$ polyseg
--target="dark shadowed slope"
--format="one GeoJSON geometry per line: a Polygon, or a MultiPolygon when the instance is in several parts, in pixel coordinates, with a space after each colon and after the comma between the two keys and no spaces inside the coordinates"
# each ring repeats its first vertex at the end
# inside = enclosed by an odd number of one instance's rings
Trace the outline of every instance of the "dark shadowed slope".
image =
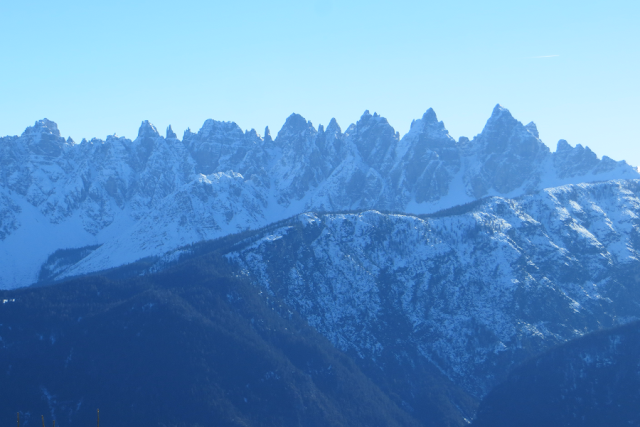
{"type": "Polygon", "coordinates": [[[640,426],[640,321],[613,329],[594,333],[551,350],[526,362],[511,373],[506,381],[495,388],[482,402],[472,427],[508,427],[512,426],[529,427],[567,427],[640,426]]]}
{"type": "Polygon", "coordinates": [[[104,278],[83,278],[54,286],[2,292],[2,299],[16,299],[0,305],[0,372],[3,378],[0,393],[0,425],[14,424],[16,411],[21,411],[22,426],[39,425],[41,413],[62,427],[95,423],[95,409],[100,408],[103,425],[116,426],[165,425],[268,426],[376,426],[461,425],[462,420],[445,398],[432,399],[431,414],[424,424],[408,413],[394,394],[391,377],[379,382],[388,389],[383,390],[367,377],[351,359],[333,348],[330,343],[284,305],[253,286],[215,268],[224,264],[214,256],[196,258],[159,274],[122,281],[110,281],[104,278]]]}

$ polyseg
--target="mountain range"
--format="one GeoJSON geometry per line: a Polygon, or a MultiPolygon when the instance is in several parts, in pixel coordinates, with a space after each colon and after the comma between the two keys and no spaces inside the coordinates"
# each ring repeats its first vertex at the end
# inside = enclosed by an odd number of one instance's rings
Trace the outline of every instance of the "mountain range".
{"type": "MultiPolygon", "coordinates": [[[[119,416],[112,419],[119,424],[192,422],[215,418],[222,425],[277,425],[284,421],[305,426],[318,418],[336,426],[380,421],[381,425],[464,426],[473,419],[480,400],[483,419],[497,419],[509,426],[512,421],[492,403],[503,390],[526,403],[527,384],[510,375],[531,358],[596,331],[637,320],[640,301],[640,180],[614,180],[597,183],[566,185],[515,198],[489,197],[430,214],[415,215],[367,211],[336,213],[303,213],[258,229],[184,246],[170,252],[83,277],[72,278],[54,285],[1,291],[0,313],[0,372],[6,372],[5,411],[33,409],[34,402],[66,424],[83,423],[91,413],[81,405],[95,406],[102,402],[119,416]],[[205,393],[187,406],[172,398],[175,387],[205,393]],[[253,389],[275,372],[278,377],[269,387],[253,389]],[[384,409],[367,413],[369,406],[384,409]],[[165,403],[156,411],[158,398],[165,403]],[[271,401],[274,392],[282,400],[271,401]],[[244,391],[244,378],[251,390],[244,391]]],[[[551,356],[558,369],[573,373],[581,352],[571,357],[551,356]]],[[[63,263],[83,255],[68,249],[52,257],[63,263]]],[[[626,351],[625,365],[640,363],[632,350],[626,351]]],[[[618,357],[606,347],[590,351],[618,357]]],[[[544,388],[538,411],[545,411],[544,388]]],[[[593,396],[599,396],[596,370],[593,396]]]]}
{"type": "MultiPolygon", "coordinates": [[[[463,391],[462,397],[479,400],[500,383],[513,368],[539,353],[602,328],[608,328],[640,318],[640,180],[615,180],[597,183],[566,185],[515,198],[489,197],[431,214],[415,215],[370,211],[335,213],[304,213],[256,231],[241,233],[230,238],[194,244],[131,265],[127,276],[148,275],[212,252],[225,259],[234,277],[248,279],[264,296],[279,299],[334,345],[358,362],[366,373],[374,377],[388,371],[405,386],[395,391],[407,408],[419,408],[430,400],[422,387],[430,382],[415,371],[437,372],[463,391]]],[[[473,417],[472,409],[460,409],[460,419],[473,417]]],[[[450,394],[449,399],[464,401],[450,394]]]]}
{"type": "MultiPolygon", "coordinates": [[[[619,327],[640,318],[640,172],[636,168],[560,140],[554,153],[540,140],[535,124],[522,125],[498,104],[480,135],[455,141],[430,108],[401,139],[385,118],[368,112],[343,132],[335,120],[317,129],[297,113],[290,116],[276,136],[241,130],[235,123],[207,120],[197,134],[187,130],[180,140],[169,126],[164,137],[148,122],[143,122],[135,141],[115,136],[77,143],[62,137],[55,123],[41,119],[20,136],[0,138],[0,372],[6,372],[5,411],[26,410],[35,402],[68,425],[84,423],[91,407],[107,401],[119,424],[197,425],[211,419],[222,425],[352,425],[461,426],[473,422],[511,425],[518,412],[498,409],[504,396],[513,396],[513,409],[527,400],[521,396],[542,376],[539,366],[567,374],[554,390],[568,398],[575,414],[581,399],[602,396],[597,382],[617,369],[600,373],[591,358],[623,359],[622,370],[636,362],[632,350],[597,346],[573,352],[573,343],[608,343],[613,339],[589,338],[603,329],[619,327]],[[593,395],[571,394],[579,382],[594,388],[593,395]],[[175,392],[175,388],[189,389],[189,402],[175,392]],[[570,376],[578,368],[589,378],[570,376]]],[[[539,391],[538,413],[555,403],[539,391]]],[[[615,382],[601,393],[619,393],[615,382]]]]}
{"type": "Polygon", "coordinates": [[[0,138],[0,288],[7,289],[111,268],[161,254],[182,246],[264,226],[306,211],[325,212],[375,209],[381,211],[425,214],[491,196],[515,197],[566,184],[640,178],[637,168],[604,156],[601,160],[589,149],[560,140],[554,153],[541,141],[534,122],[524,125],[498,104],[481,133],[474,138],[454,140],[431,108],[411,125],[410,131],[401,138],[384,117],[366,112],[343,132],[335,120],[317,129],[300,115],[292,114],[273,140],[267,127],[262,137],[256,131],[242,131],[235,123],[207,120],[196,134],[188,129],[180,140],[170,126],[163,137],[150,122],[143,122],[135,140],[114,136],[77,143],[62,137],[55,123],[43,118],[19,136],[0,138]],[[72,256],[60,257],[60,251],[75,251],[72,256]]]}

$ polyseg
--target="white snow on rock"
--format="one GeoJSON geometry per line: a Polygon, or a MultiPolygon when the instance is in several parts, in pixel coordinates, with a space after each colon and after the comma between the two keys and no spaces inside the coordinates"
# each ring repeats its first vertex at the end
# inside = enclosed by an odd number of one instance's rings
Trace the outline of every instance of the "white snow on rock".
{"type": "MultiPolygon", "coordinates": [[[[56,123],[43,118],[19,136],[0,137],[0,288],[14,288],[38,281],[40,268],[55,251],[90,246],[99,248],[82,259],[71,261],[59,278],[117,266],[148,256],[157,256],[183,245],[265,225],[307,211],[338,211],[372,209],[420,214],[432,212],[491,195],[514,197],[563,184],[640,178],[637,168],[606,158],[598,159],[590,149],[560,141],[554,154],[539,140],[535,124],[524,126],[498,105],[481,133],[472,140],[453,140],[433,110],[428,110],[402,139],[383,116],[366,112],[343,132],[334,119],[327,127],[316,127],[297,114],[290,115],[274,141],[267,130],[262,138],[253,130],[243,132],[235,123],[207,120],[197,134],[187,129],[181,141],[169,127],[164,138],[151,123],[144,121],[135,140],[114,136],[77,143],[62,137],[56,123]]],[[[618,247],[615,254],[624,254],[625,247],[618,247]]]]}
{"type": "Polygon", "coordinates": [[[227,258],[256,283],[294,307],[339,349],[375,360],[388,351],[404,355],[416,351],[473,394],[482,397],[509,364],[589,331],[638,318],[640,271],[640,180],[620,180],[589,184],[565,185],[514,199],[494,198],[441,215],[420,217],[371,211],[345,214],[303,214],[291,222],[293,228],[278,240],[262,238],[252,245],[232,251],[227,258]],[[298,248],[288,252],[284,248],[298,248]]]}

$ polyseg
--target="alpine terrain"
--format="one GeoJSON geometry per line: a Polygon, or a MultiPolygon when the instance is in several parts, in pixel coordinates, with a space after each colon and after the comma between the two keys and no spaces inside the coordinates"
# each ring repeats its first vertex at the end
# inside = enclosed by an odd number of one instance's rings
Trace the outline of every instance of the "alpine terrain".
{"type": "MultiPolygon", "coordinates": [[[[0,294],[0,372],[6,372],[11,397],[0,393],[7,411],[39,399],[51,414],[64,414],[67,424],[81,424],[88,414],[82,406],[107,402],[121,415],[117,424],[197,425],[214,421],[221,425],[339,425],[462,426],[475,420],[480,425],[514,425],[497,403],[509,395],[517,406],[547,367],[554,373],[544,381],[563,380],[553,390],[576,412],[581,399],[616,395],[633,380],[607,383],[600,391],[600,361],[620,360],[625,368],[640,361],[633,351],[631,328],[602,332],[640,319],[640,173],[637,168],[560,140],[554,153],[541,141],[535,124],[524,125],[498,104],[480,135],[455,141],[430,108],[401,139],[384,117],[366,112],[343,132],[335,120],[317,129],[298,114],[291,115],[275,138],[243,130],[233,123],[207,120],[197,134],[187,130],[180,140],[170,127],[163,138],[149,122],[143,122],[135,141],[115,136],[76,143],[61,136],[56,124],[45,118],[19,136],[0,139],[0,294]],[[175,388],[188,388],[191,398],[178,405],[168,398],[175,388]],[[576,384],[587,384],[595,390],[586,397],[575,393],[576,384]],[[66,374],[86,382],[74,389],[64,384],[66,374]],[[191,408],[189,416],[180,414],[180,406],[191,408]],[[158,414],[151,409],[162,401],[158,414]]],[[[540,414],[547,408],[543,390],[538,392],[540,414]]]]}
{"type": "Polygon", "coordinates": [[[267,128],[263,137],[252,130],[243,132],[235,123],[207,120],[197,134],[187,130],[180,140],[170,127],[163,138],[151,123],[143,122],[135,140],[114,136],[77,143],[62,137],[56,124],[44,118],[18,136],[0,138],[0,288],[15,288],[46,279],[60,278],[102,270],[160,254],[180,246],[262,226],[307,211],[334,211],[372,209],[412,213],[427,213],[493,195],[514,197],[558,185],[640,177],[637,168],[606,158],[598,159],[590,149],[561,140],[554,153],[541,141],[534,123],[524,126],[498,104],[482,132],[471,141],[464,137],[455,142],[431,108],[411,125],[411,130],[401,139],[384,117],[366,112],[343,132],[335,120],[317,129],[298,114],[291,115],[273,140],[267,128]],[[81,249],[70,256],[49,258],[56,250],[81,249]],[[42,277],[39,273],[46,262],[42,277]]]}

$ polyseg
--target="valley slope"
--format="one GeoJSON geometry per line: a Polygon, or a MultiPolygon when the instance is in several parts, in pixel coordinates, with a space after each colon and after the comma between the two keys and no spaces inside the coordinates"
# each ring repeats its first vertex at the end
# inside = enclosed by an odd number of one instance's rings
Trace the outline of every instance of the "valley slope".
{"type": "Polygon", "coordinates": [[[472,427],[505,427],[509,426],[534,427],[540,426],[563,427],[635,426],[640,424],[640,334],[640,323],[636,322],[630,324],[592,334],[550,350],[528,361],[509,374],[508,378],[488,395],[480,407],[472,427]]]}
{"type": "Polygon", "coordinates": [[[403,408],[424,423],[433,415],[420,411],[424,404],[442,399],[458,406],[460,418],[472,419],[473,412],[458,403],[465,399],[430,392],[431,379],[439,373],[473,399],[480,400],[516,366],[530,357],[588,333],[638,319],[640,300],[640,180],[619,180],[562,186],[511,199],[496,197],[486,198],[440,212],[418,216],[367,211],[336,213],[304,213],[257,231],[188,246],[129,266],[128,275],[152,274],[212,252],[225,261],[233,276],[247,279],[264,294],[281,301],[355,361],[366,374],[397,396],[403,408]],[[391,375],[395,384],[387,383],[391,375]]]}
{"type": "Polygon", "coordinates": [[[421,217],[377,212],[304,214],[261,234],[242,247],[230,247],[225,255],[231,264],[263,290],[285,301],[341,350],[365,360],[391,359],[408,367],[420,360],[429,361],[473,396],[482,397],[515,364],[546,349],[594,330],[637,319],[640,299],[640,180],[562,186],[514,199],[494,197],[434,215],[421,217]]]}
{"type": "MultiPolygon", "coordinates": [[[[323,339],[355,364],[347,369],[365,377],[381,395],[372,399],[388,399],[384,413],[397,421],[406,416],[409,424],[460,426],[473,418],[476,404],[517,365],[531,357],[587,333],[637,319],[640,300],[640,180],[617,180],[561,186],[514,198],[490,197],[430,214],[418,215],[384,213],[374,210],[328,213],[306,212],[263,228],[189,245],[121,267],[78,278],[48,287],[3,291],[3,298],[17,300],[0,306],[2,342],[1,358],[9,372],[18,364],[26,374],[42,363],[27,354],[40,354],[59,365],[51,366],[51,376],[66,372],[65,361],[73,351],[80,351],[91,361],[94,349],[106,352],[110,345],[81,345],[83,336],[105,336],[111,344],[125,338],[132,353],[122,367],[126,371],[155,357],[141,348],[166,345],[173,340],[189,354],[217,347],[220,337],[244,336],[237,325],[265,320],[271,310],[280,320],[279,330],[293,328],[286,323],[296,318],[302,339],[323,339]],[[163,330],[162,324],[179,324],[173,334],[149,344],[145,335],[163,330]],[[233,328],[222,335],[200,336],[211,320],[233,328]],[[252,308],[239,317],[232,317],[233,305],[252,300],[252,308]],[[152,309],[156,305],[166,311],[158,317],[152,309]],[[183,307],[185,297],[196,309],[183,307]],[[258,309],[258,302],[273,310],[258,309]],[[202,346],[188,343],[202,340],[202,346]]],[[[179,351],[156,363],[158,373],[168,366],[190,364],[179,351]]],[[[234,341],[221,350],[219,357],[249,350],[243,343],[234,341]]],[[[46,392],[57,397],[69,391],[57,391],[63,377],[51,377],[46,392]]],[[[54,261],[82,258],[83,253],[63,250],[54,261]]],[[[42,392],[37,383],[21,398],[31,401],[42,392]]],[[[80,364],[75,372],[78,378],[94,371],[80,364]]],[[[324,415],[337,418],[341,410],[324,407],[324,415]]],[[[87,396],[94,396],[90,388],[80,389],[87,396]]],[[[218,387],[237,387],[232,381],[218,387]]],[[[270,362],[258,358],[248,364],[270,362]]],[[[77,405],[78,392],[69,398],[77,405]]],[[[22,373],[13,380],[25,381],[22,373]]],[[[210,415],[221,416],[217,408],[210,415]]]]}

